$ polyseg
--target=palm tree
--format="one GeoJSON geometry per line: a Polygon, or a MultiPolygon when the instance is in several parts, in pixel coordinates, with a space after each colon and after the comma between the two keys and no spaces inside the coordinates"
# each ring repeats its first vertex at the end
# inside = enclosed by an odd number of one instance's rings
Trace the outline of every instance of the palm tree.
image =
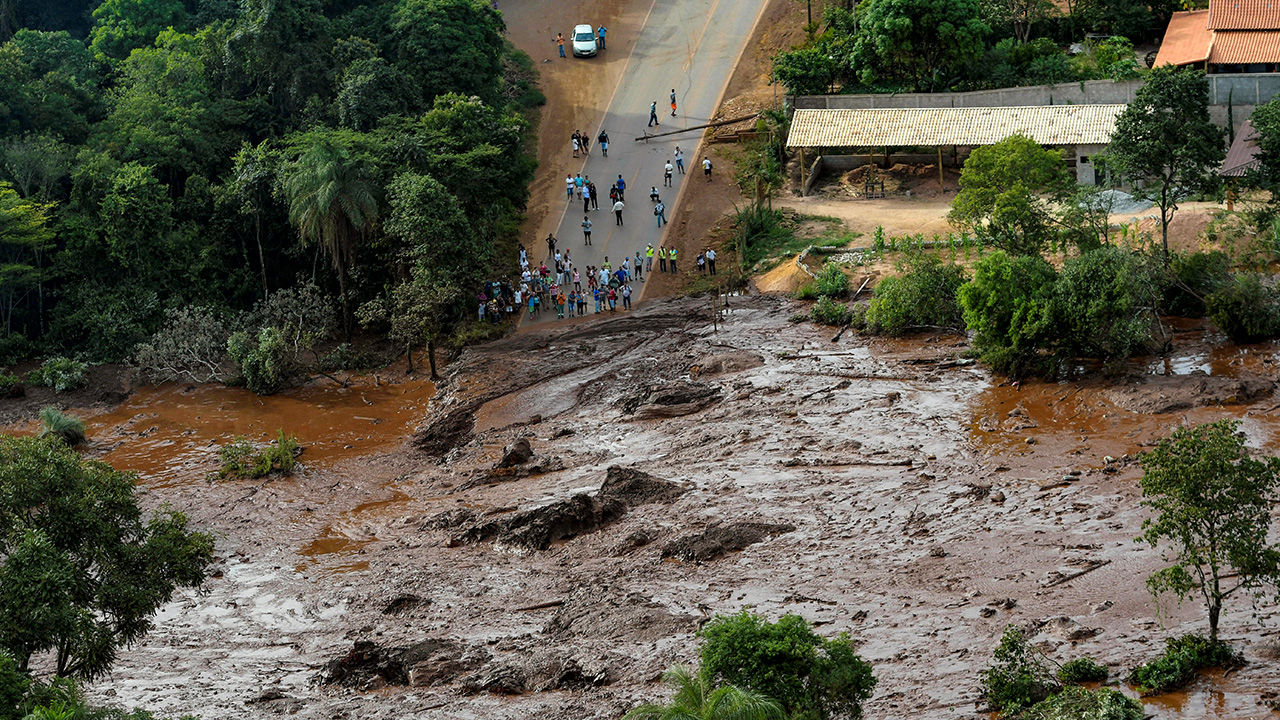
{"type": "Polygon", "coordinates": [[[290,206],[289,219],[297,227],[303,246],[318,242],[329,255],[337,272],[344,319],[344,332],[349,340],[351,325],[351,313],[347,293],[348,269],[354,258],[357,241],[372,230],[377,220],[378,204],[374,187],[368,180],[362,163],[352,157],[348,149],[332,142],[329,138],[318,137],[298,159],[287,167],[284,188],[290,206]]]}
{"type": "Polygon", "coordinates": [[[677,665],[666,671],[662,679],[676,690],[670,703],[666,705],[649,704],[635,708],[624,716],[624,720],[783,720],[784,712],[777,702],[758,693],[733,686],[714,687],[704,675],[686,666],[677,665]]]}

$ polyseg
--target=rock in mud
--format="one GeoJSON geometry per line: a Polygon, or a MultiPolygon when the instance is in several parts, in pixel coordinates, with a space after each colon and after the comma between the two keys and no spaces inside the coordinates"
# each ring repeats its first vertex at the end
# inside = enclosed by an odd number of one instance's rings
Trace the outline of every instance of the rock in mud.
{"type": "Polygon", "coordinates": [[[1245,372],[1235,377],[1211,376],[1199,371],[1187,376],[1160,376],[1146,377],[1140,382],[1106,390],[1107,396],[1118,406],[1136,413],[1149,414],[1169,413],[1199,407],[1250,403],[1273,393],[1275,382],[1263,376],[1245,372]]]}
{"type": "Polygon", "coordinates": [[[738,372],[762,366],[764,362],[763,356],[753,351],[738,351],[712,354],[703,357],[696,361],[689,369],[692,376],[715,375],[738,372]]]}
{"type": "Polygon", "coordinates": [[[577,591],[563,603],[543,628],[543,632],[552,638],[580,640],[584,638],[605,639],[632,642],[653,642],[680,634],[692,632],[697,629],[697,619],[691,615],[674,614],[664,606],[645,596],[635,592],[611,593],[607,587],[585,587],[577,591]]]}
{"type": "MultiPolygon", "coordinates": [[[[688,489],[634,469],[611,466],[606,473],[606,478],[597,494],[581,493],[553,503],[486,522],[477,522],[464,529],[451,540],[451,544],[475,543],[491,540],[526,550],[544,550],[554,542],[593,532],[625,515],[629,508],[652,503],[672,503],[688,489]]],[[[450,527],[450,520],[459,520],[453,527],[476,520],[475,513],[446,511],[428,521],[427,527],[439,529],[450,527]]]]}
{"type": "Polygon", "coordinates": [[[420,450],[429,455],[442,457],[452,450],[467,443],[474,433],[476,405],[468,405],[457,408],[429,421],[425,427],[416,434],[413,444],[420,450]]]}
{"type": "Polygon", "coordinates": [[[533,457],[533,451],[527,438],[520,438],[504,449],[503,455],[497,467],[507,468],[525,464],[533,457]]]}
{"type": "Polygon", "coordinates": [[[410,685],[412,676],[420,684],[444,684],[477,667],[488,659],[485,651],[469,652],[458,642],[445,639],[430,639],[415,644],[388,648],[367,640],[357,641],[347,654],[326,664],[320,673],[319,680],[322,684],[333,684],[356,689],[372,689],[386,685],[410,685]]]}
{"type": "Polygon", "coordinates": [[[723,398],[719,387],[682,381],[676,381],[659,385],[652,385],[637,395],[624,401],[622,405],[624,411],[640,419],[680,417],[698,412],[718,402],[723,398]]]}
{"type": "Polygon", "coordinates": [[[1039,631],[1052,637],[1068,642],[1077,642],[1091,638],[1101,633],[1101,629],[1085,627],[1078,622],[1066,616],[1059,616],[1041,621],[1039,631]]]}
{"type": "Polygon", "coordinates": [[[705,562],[714,560],[728,553],[742,550],[749,546],[763,541],[773,536],[790,532],[796,528],[792,525],[749,522],[738,522],[711,526],[702,532],[677,539],[663,548],[662,557],[672,557],[685,562],[705,562]]]}
{"type": "Polygon", "coordinates": [[[409,611],[430,602],[419,596],[411,593],[401,593],[392,599],[382,610],[383,614],[388,615],[398,615],[409,611]]]}
{"type": "Polygon", "coordinates": [[[501,695],[518,695],[525,692],[527,678],[525,670],[517,665],[505,664],[492,664],[463,679],[461,685],[464,693],[473,694],[484,692],[501,695]]]}

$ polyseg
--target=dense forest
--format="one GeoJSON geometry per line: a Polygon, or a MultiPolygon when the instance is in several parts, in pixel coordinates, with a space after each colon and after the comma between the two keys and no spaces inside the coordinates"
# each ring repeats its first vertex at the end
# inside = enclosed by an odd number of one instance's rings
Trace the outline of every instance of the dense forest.
{"type": "Polygon", "coordinates": [[[0,353],[0,365],[40,356],[67,355],[87,361],[128,361],[144,351],[158,376],[191,376],[192,364],[218,364],[232,337],[232,358],[242,369],[270,347],[345,335],[362,326],[405,342],[428,341],[464,309],[482,281],[509,259],[535,161],[528,151],[532,109],[542,102],[530,60],[507,42],[500,13],[477,0],[0,0],[0,353]]]}

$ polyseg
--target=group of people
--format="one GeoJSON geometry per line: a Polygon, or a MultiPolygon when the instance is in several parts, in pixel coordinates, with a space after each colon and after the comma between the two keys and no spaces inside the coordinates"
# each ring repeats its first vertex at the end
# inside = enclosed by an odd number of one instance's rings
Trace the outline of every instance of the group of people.
{"type": "Polygon", "coordinates": [[[546,240],[548,247],[548,260],[535,268],[530,265],[527,249],[520,245],[521,284],[513,293],[514,307],[526,307],[531,320],[539,317],[546,307],[547,312],[554,308],[557,319],[586,315],[589,301],[594,304],[594,312],[616,311],[620,302],[624,310],[631,309],[633,292],[632,280],[643,280],[641,253],[637,251],[634,258],[626,257],[615,271],[607,255],[600,266],[575,267],[569,250],[557,249],[558,240],[550,233],[546,240]]]}

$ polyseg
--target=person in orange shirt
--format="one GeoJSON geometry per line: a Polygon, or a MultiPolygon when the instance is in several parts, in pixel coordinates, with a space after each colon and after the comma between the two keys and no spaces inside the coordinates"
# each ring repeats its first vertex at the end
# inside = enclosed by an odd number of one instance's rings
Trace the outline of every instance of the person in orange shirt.
{"type": "Polygon", "coordinates": [[[562,33],[557,33],[555,41],[558,46],[559,52],[559,56],[562,58],[566,58],[565,49],[565,43],[564,38],[562,33]]]}

